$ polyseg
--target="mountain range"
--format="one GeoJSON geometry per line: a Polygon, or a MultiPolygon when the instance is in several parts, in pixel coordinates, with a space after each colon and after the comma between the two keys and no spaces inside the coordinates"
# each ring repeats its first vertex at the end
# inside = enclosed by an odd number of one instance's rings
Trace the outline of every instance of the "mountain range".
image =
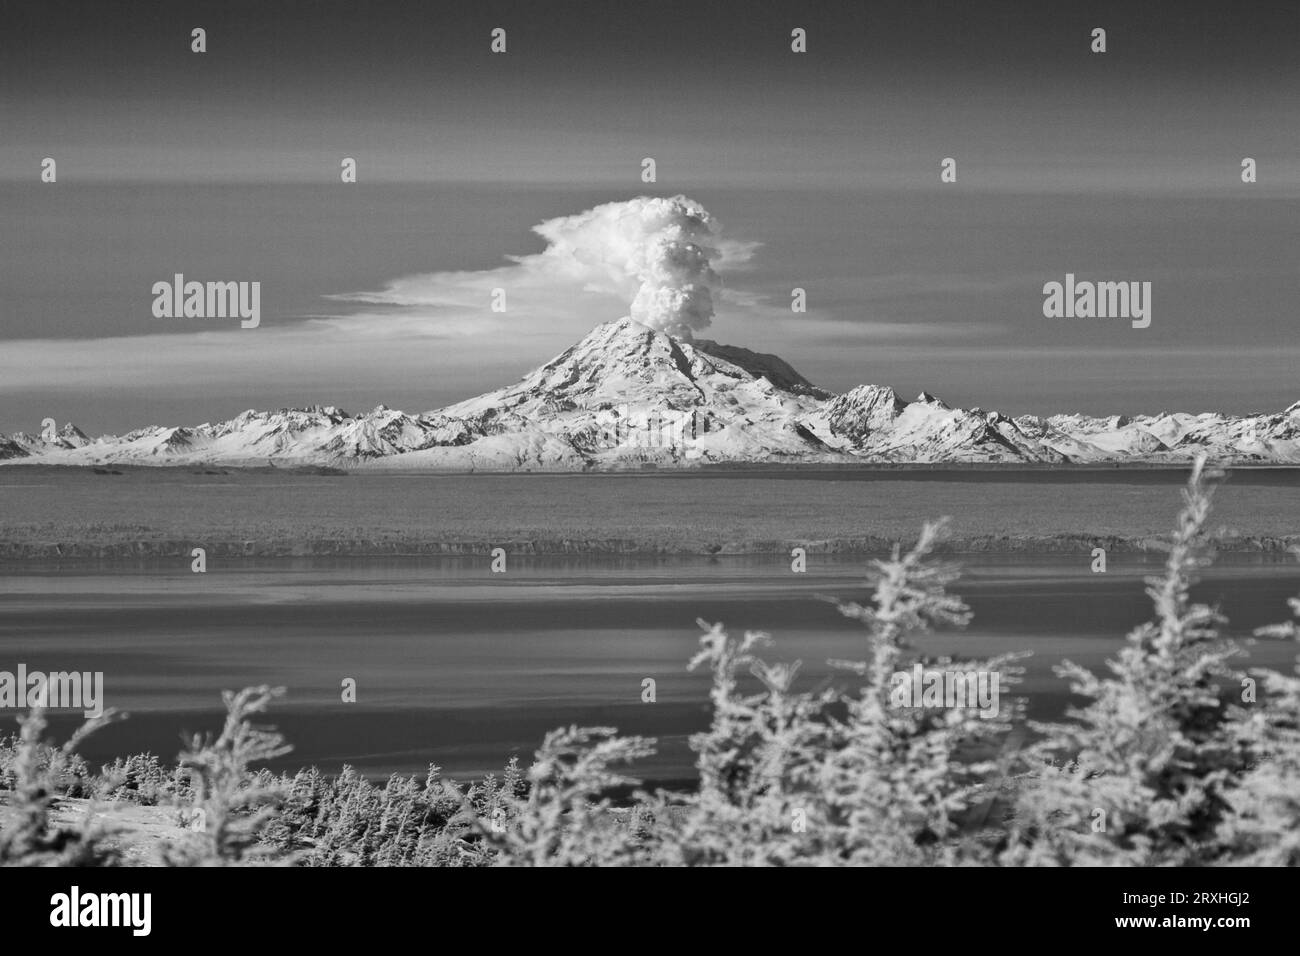
{"type": "Polygon", "coordinates": [[[1245,416],[1175,413],[1097,418],[1074,414],[1040,417],[952,407],[927,392],[908,402],[888,387],[863,385],[839,395],[820,390],[778,357],[705,340],[684,341],[626,318],[600,325],[572,347],[511,385],[444,408],[413,415],[382,406],[355,416],[332,406],[245,412],[225,422],[192,426],[153,426],[92,439],[71,424],[36,437],[22,432],[0,438],[0,464],[127,465],[317,466],[408,471],[564,471],[686,467],[732,463],[1013,463],[1074,464],[1131,462],[1179,463],[1202,453],[1222,463],[1300,463],[1300,401],[1281,412],[1245,416]]]}

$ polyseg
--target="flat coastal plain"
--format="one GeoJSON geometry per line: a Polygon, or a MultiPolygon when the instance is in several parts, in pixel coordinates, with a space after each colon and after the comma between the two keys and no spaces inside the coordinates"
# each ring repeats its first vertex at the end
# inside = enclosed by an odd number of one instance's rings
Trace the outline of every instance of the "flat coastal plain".
{"type": "MultiPolygon", "coordinates": [[[[1150,551],[1173,525],[1185,469],[773,469],[591,474],[388,475],[320,470],[116,467],[95,469],[16,465],[0,468],[0,560],[176,556],[202,545],[211,554],[262,556],[329,555],[484,554],[496,546],[521,554],[757,554],[786,552],[797,544],[812,552],[875,553],[898,541],[913,541],[923,521],[951,515],[949,551],[1067,551],[1094,545],[1122,551],[1150,551]]],[[[1300,468],[1237,469],[1217,490],[1213,522],[1225,550],[1280,551],[1300,542],[1300,468]]]]}

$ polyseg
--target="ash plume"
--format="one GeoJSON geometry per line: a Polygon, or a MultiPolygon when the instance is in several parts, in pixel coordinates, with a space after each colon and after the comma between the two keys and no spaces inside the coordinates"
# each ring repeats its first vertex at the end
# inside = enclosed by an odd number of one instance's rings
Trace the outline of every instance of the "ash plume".
{"type": "Polygon", "coordinates": [[[594,287],[608,284],[624,291],[630,300],[630,318],[657,330],[686,340],[710,325],[714,314],[713,291],[720,281],[711,264],[721,256],[717,247],[718,223],[702,205],[680,194],[671,198],[638,197],[630,200],[603,204],[578,214],[549,220],[534,228],[550,244],[540,257],[560,269],[583,277],[594,287]]]}

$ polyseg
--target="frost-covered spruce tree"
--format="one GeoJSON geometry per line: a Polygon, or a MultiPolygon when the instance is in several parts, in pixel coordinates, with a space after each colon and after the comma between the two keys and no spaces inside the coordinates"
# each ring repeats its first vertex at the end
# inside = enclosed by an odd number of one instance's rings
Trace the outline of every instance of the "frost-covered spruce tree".
{"type": "MultiPolygon", "coordinates": [[[[495,864],[505,866],[600,866],[639,865],[651,862],[650,852],[622,814],[613,811],[609,791],[638,783],[613,768],[654,753],[652,739],[618,736],[614,728],[572,727],[548,732],[528,773],[529,793],[523,800],[493,785],[491,798],[481,808],[485,815],[478,820],[479,831],[496,853],[495,864]]],[[[519,784],[512,774],[511,787],[519,784]]]]}
{"type": "Polygon", "coordinates": [[[995,765],[983,758],[1007,732],[1021,702],[1000,700],[997,715],[982,714],[974,707],[914,707],[898,700],[896,675],[919,660],[928,670],[982,674],[1010,687],[1024,670],[1016,662],[1025,655],[1007,655],[983,661],[956,662],[949,658],[917,659],[909,638],[939,626],[965,627],[971,617],[967,605],[947,589],[959,576],[958,568],[932,559],[932,552],[945,533],[946,519],[924,525],[918,543],[904,555],[896,544],[891,559],[874,562],[868,576],[874,598],[870,604],[840,603],[841,612],[865,624],[870,658],[865,662],[839,664],[864,679],[858,691],[843,698],[848,711],[842,720],[831,717],[832,743],[825,756],[819,780],[839,862],[872,865],[943,864],[970,861],[976,845],[956,841],[962,818],[984,795],[995,765]]]}
{"type": "Polygon", "coordinates": [[[37,707],[20,720],[20,731],[8,766],[4,768],[12,792],[9,804],[9,819],[0,831],[0,866],[111,866],[121,864],[121,854],[114,840],[119,829],[111,823],[93,822],[89,807],[83,820],[72,826],[55,821],[55,809],[69,782],[72,767],[81,768],[74,751],[87,736],[116,719],[117,712],[110,710],[84,724],[60,748],[42,741],[47,722],[42,709],[37,707]]]}
{"type": "Polygon", "coordinates": [[[1214,837],[1229,807],[1229,797],[1249,761],[1248,733],[1234,708],[1220,699],[1219,683],[1238,684],[1240,676],[1226,664],[1236,650],[1219,636],[1222,619],[1215,609],[1190,599],[1197,570],[1211,561],[1206,527],[1213,489],[1201,458],[1193,465],[1162,576],[1149,578],[1147,592],[1154,604],[1155,619],[1132,630],[1117,658],[1106,662],[1111,676],[1101,676],[1068,661],[1056,670],[1087,703],[1068,712],[1066,722],[1034,725],[1046,738],[1033,750],[1045,769],[1022,789],[1003,863],[1017,865],[1194,865],[1212,862],[1222,852],[1214,837]]]}
{"type": "MultiPolygon", "coordinates": [[[[1261,693],[1249,695],[1257,699],[1241,706],[1256,760],[1237,788],[1227,796],[1232,809],[1219,827],[1219,843],[1230,851],[1229,862],[1235,865],[1300,866],[1300,661],[1293,676],[1262,669],[1251,671],[1261,693]]],[[[1257,637],[1300,641],[1300,596],[1289,601],[1295,620],[1257,630],[1257,637]]]]}
{"type": "MultiPolygon", "coordinates": [[[[758,659],[756,651],[769,642],[765,634],[749,632],[732,640],[719,625],[707,626],[694,665],[707,664],[713,673],[713,718],[709,730],[693,738],[700,778],[700,791],[685,800],[684,813],[670,815],[674,832],[662,841],[667,862],[691,865],[898,864],[954,861],[956,817],[969,807],[989,766],[972,758],[973,748],[1006,730],[1005,719],[979,717],[974,707],[926,708],[901,705],[895,698],[896,676],[911,659],[910,634],[941,625],[965,625],[970,615],[963,602],[946,592],[957,571],[930,558],[943,530],[943,522],[926,525],[916,546],[905,555],[896,547],[890,560],[873,562],[869,577],[874,596],[871,605],[840,604],[841,612],[865,623],[869,662],[843,665],[859,684],[854,691],[795,694],[791,689],[798,665],[772,665],[758,659]],[[740,678],[746,671],[758,678],[757,693],[743,693],[740,678]]],[[[1010,679],[1018,669],[1007,659],[961,665],[962,672],[998,671],[1010,679]]],[[[953,661],[927,661],[928,666],[948,667],[953,661]]]]}
{"type": "MultiPolygon", "coordinates": [[[[190,749],[180,755],[180,764],[189,770],[193,799],[185,805],[187,825],[193,829],[184,838],[162,846],[162,859],[167,865],[188,866],[245,864],[266,862],[273,849],[259,840],[274,821],[286,794],[279,786],[267,785],[265,779],[250,775],[250,765],[284,755],[293,749],[274,728],[253,725],[252,718],[266,710],[272,700],[282,694],[284,689],[259,686],[222,694],[228,712],[221,734],[211,741],[195,734],[190,749]]],[[[280,857],[280,862],[292,862],[290,857],[280,857]]]]}
{"type": "Polygon", "coordinates": [[[663,860],[674,865],[789,865],[825,852],[826,827],[817,781],[829,738],[821,712],[832,697],[828,691],[815,696],[791,692],[798,665],[767,664],[755,654],[771,640],[762,632],[746,632],[741,639],[731,638],[721,625],[698,622],[705,631],[691,669],[707,665],[713,677],[710,694],[713,711],[709,729],[692,737],[700,781],[698,792],[685,798],[681,810],[660,807],[650,810],[661,826],[672,828],[662,841],[663,860]],[[757,677],[758,692],[746,694],[741,690],[741,674],[757,677]]]}

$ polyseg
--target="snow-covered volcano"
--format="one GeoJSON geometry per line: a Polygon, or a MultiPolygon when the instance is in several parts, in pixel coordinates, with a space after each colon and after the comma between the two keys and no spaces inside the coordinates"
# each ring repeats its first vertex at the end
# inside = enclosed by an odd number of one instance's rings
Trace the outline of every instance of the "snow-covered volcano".
{"type": "Polygon", "coordinates": [[[331,406],[244,413],[229,421],[192,427],[157,426],[91,440],[70,424],[47,439],[20,433],[0,439],[2,463],[190,465],[204,463],[231,466],[308,465],[397,470],[569,470],[696,466],[713,463],[992,462],[1084,463],[1128,461],[1162,463],[1187,461],[1200,452],[1225,463],[1300,463],[1300,401],[1281,413],[1239,417],[1213,413],[1097,418],[1076,415],[1008,417],[993,411],[953,408],[925,392],[909,403],[886,387],[864,385],[838,396],[819,390],[778,357],[703,340],[683,341],[625,318],[598,326],[578,343],[513,385],[434,411],[412,415],[382,406],[356,416],[331,406]]]}

